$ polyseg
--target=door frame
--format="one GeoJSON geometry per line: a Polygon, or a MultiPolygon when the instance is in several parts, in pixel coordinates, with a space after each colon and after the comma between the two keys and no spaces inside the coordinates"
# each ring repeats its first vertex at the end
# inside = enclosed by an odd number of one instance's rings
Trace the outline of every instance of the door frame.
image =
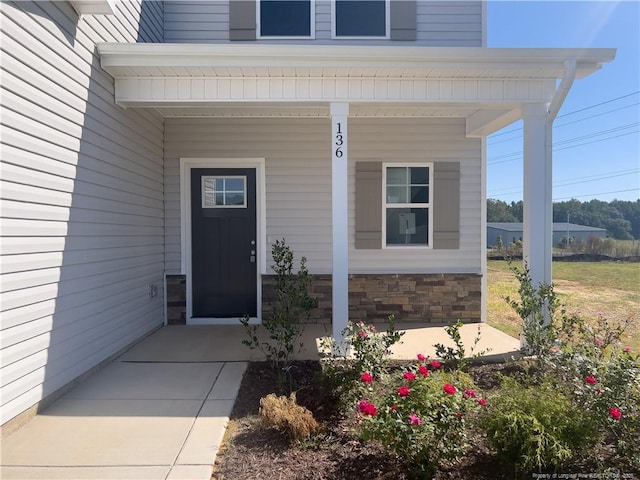
{"type": "Polygon", "coordinates": [[[192,318],[193,311],[192,298],[192,245],[191,222],[191,170],[195,168],[239,168],[254,169],[256,173],[256,211],[257,265],[256,272],[257,296],[257,316],[250,319],[250,323],[258,324],[262,322],[261,312],[262,298],[262,275],[266,273],[266,189],[265,158],[180,158],[180,213],[181,235],[181,272],[186,278],[186,325],[211,325],[238,324],[241,318],[192,318]]]}

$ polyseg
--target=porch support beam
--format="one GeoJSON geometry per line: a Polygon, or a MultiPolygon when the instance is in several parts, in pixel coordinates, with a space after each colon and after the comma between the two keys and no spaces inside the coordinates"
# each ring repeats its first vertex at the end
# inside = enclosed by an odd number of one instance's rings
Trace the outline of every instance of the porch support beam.
{"type": "Polygon", "coordinates": [[[348,125],[349,103],[331,103],[330,110],[332,130],[331,141],[332,163],[332,328],[333,337],[340,352],[344,352],[344,340],[342,332],[346,328],[349,316],[348,285],[348,148],[348,125]]]}
{"type": "Polygon", "coordinates": [[[523,220],[523,258],[529,268],[533,285],[537,286],[541,283],[551,284],[552,280],[552,227],[553,223],[552,200],[552,160],[551,150],[546,147],[551,144],[551,131],[546,104],[523,105],[524,175],[523,220]]]}

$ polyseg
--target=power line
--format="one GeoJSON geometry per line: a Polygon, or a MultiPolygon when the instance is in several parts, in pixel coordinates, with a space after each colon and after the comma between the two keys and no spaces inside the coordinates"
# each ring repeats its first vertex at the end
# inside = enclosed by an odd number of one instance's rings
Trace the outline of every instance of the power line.
{"type": "MultiPolygon", "coordinates": [[[[592,105],[561,115],[555,118],[562,118],[568,116],[587,110],[610,103],[625,98],[635,95],[640,94],[640,91],[636,91],[631,93],[614,98],[597,104],[592,105]]],[[[515,132],[522,129],[522,127],[516,127],[509,130],[503,132],[492,134],[491,137],[492,139],[506,134],[515,132]]]]}
{"type": "MultiPolygon", "coordinates": [[[[581,140],[598,136],[605,135],[630,128],[637,127],[640,123],[629,124],[598,132],[595,132],[591,134],[561,141],[553,144],[554,150],[559,151],[599,142],[616,138],[640,132],[636,130],[618,135],[616,135],[587,142],[583,142],[576,145],[571,145],[560,148],[556,148],[556,147],[581,140]]],[[[488,165],[492,165],[511,162],[520,159],[523,154],[522,150],[500,155],[491,158],[495,161],[488,160],[488,165]]]]}
{"type": "MultiPolygon", "coordinates": [[[[616,172],[612,172],[609,174],[600,174],[574,178],[575,181],[560,181],[551,185],[555,188],[559,188],[576,184],[593,182],[616,177],[631,175],[640,172],[640,169],[634,169],[630,170],[625,170],[616,172]]],[[[507,187],[504,188],[493,190],[489,196],[500,196],[511,195],[517,193],[522,193],[523,189],[516,187],[507,187]],[[495,193],[503,191],[503,193],[495,193]]]]}
{"type": "Polygon", "coordinates": [[[617,177],[630,175],[636,173],[640,172],[640,169],[630,170],[623,173],[618,173],[609,175],[601,176],[592,176],[591,179],[578,180],[578,179],[583,178],[590,178],[588,177],[579,177],[576,179],[574,179],[578,181],[567,182],[565,183],[553,184],[553,186],[558,188],[576,184],[587,183],[617,177]]]}
{"type": "Polygon", "coordinates": [[[636,188],[632,188],[632,189],[621,190],[608,192],[590,193],[592,194],[575,195],[566,197],[562,197],[554,198],[553,201],[568,199],[578,198],[590,196],[605,195],[619,193],[634,191],[639,192],[640,194],[640,190],[636,188]]]}
{"type": "Polygon", "coordinates": [[[629,124],[593,133],[588,134],[583,136],[577,137],[557,142],[554,143],[554,146],[564,145],[568,143],[572,143],[576,141],[596,137],[613,133],[639,126],[640,122],[636,122],[638,123],[629,124]]]}
{"type": "Polygon", "coordinates": [[[640,133],[640,129],[635,131],[629,132],[605,138],[582,143],[577,145],[573,145],[567,146],[560,148],[555,149],[555,151],[560,151],[568,149],[575,148],[590,144],[597,143],[601,141],[609,140],[629,135],[633,134],[640,133]]]}
{"type": "MultiPolygon", "coordinates": [[[[559,197],[553,198],[552,202],[553,201],[563,200],[570,199],[586,197],[613,194],[634,191],[638,192],[640,195],[640,189],[636,188],[631,188],[633,189],[617,190],[619,191],[602,192],[586,194],[579,195],[575,195],[563,197],[559,197]]],[[[512,195],[510,194],[501,194],[499,195],[488,195],[488,199],[489,198],[497,197],[507,195],[512,195]]],[[[513,193],[519,193],[520,191],[513,193]]]]}
{"type": "Polygon", "coordinates": [[[557,116],[556,118],[562,118],[568,116],[593,108],[607,104],[625,98],[635,95],[640,93],[640,91],[636,91],[616,98],[583,108],[572,112],[569,112],[565,114],[557,116]]]}
{"type": "MultiPolygon", "coordinates": [[[[554,128],[559,128],[592,119],[632,107],[640,105],[640,101],[632,104],[621,107],[603,112],[569,122],[557,125],[554,125],[554,128]]],[[[488,146],[491,146],[509,142],[514,140],[518,140],[522,138],[521,134],[494,142],[488,143],[488,146]]]]}

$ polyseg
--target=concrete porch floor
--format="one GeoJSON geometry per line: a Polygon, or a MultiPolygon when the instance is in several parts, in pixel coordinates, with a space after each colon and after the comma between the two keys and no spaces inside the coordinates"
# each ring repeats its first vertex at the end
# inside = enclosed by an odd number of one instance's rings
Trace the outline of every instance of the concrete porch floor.
{"type": "MultiPolygon", "coordinates": [[[[170,326],[162,328],[143,340],[110,364],[67,393],[17,431],[2,440],[0,479],[106,479],[210,480],[213,464],[248,361],[261,360],[260,354],[241,344],[246,334],[241,326],[170,326]]],[[[396,328],[407,332],[393,351],[393,358],[414,360],[418,353],[435,357],[434,343],[450,343],[442,327],[422,327],[398,324],[396,328]]],[[[490,349],[486,359],[500,360],[515,354],[520,346],[517,340],[485,324],[472,324],[463,326],[461,333],[465,345],[471,345],[480,327],[481,339],[477,350],[490,349]]],[[[319,339],[330,334],[330,326],[308,325],[301,340],[305,346],[299,359],[317,359],[319,339]]]]}

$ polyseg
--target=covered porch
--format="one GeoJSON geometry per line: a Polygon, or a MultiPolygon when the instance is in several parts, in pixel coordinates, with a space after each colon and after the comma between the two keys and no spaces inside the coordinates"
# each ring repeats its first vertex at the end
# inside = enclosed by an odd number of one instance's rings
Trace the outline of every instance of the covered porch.
{"type": "MultiPolygon", "coordinates": [[[[331,333],[338,339],[349,318],[349,278],[368,269],[360,259],[350,211],[353,162],[350,156],[351,124],[368,118],[407,122],[428,120],[462,122],[465,139],[476,139],[478,152],[477,176],[471,177],[463,171],[460,178],[477,186],[473,227],[460,234],[460,220],[442,222],[431,247],[440,243],[445,250],[461,252],[473,244],[473,253],[454,267],[433,266],[438,255],[447,263],[447,255],[432,251],[426,265],[414,268],[393,265],[393,254],[386,252],[390,260],[379,265],[380,273],[470,274],[481,276],[483,309],[486,289],[485,234],[486,136],[518,119],[524,120],[524,250],[534,283],[551,282],[552,169],[551,136],[552,123],[574,80],[591,74],[615,56],[612,49],[504,49],[470,48],[228,45],[104,44],[98,46],[102,67],[115,78],[115,102],[125,108],[153,108],[167,119],[225,119],[236,121],[240,119],[311,120],[330,123],[323,131],[327,160],[331,158],[330,183],[330,236],[327,243],[330,264],[317,271],[331,275],[331,333]]],[[[181,211],[179,266],[173,271],[186,276],[187,302],[187,324],[191,316],[192,257],[185,243],[189,236],[188,211],[181,211]]],[[[265,202],[258,206],[258,236],[256,250],[258,274],[267,275],[269,237],[265,202]]],[[[442,203],[460,202],[460,195],[454,194],[442,203]]],[[[401,137],[386,139],[392,145],[404,142],[401,137]]],[[[252,159],[260,176],[260,159],[252,159]]],[[[258,287],[258,307],[261,303],[261,291],[258,287]]],[[[259,306],[255,321],[260,321],[259,306]]],[[[199,157],[208,157],[205,149],[199,157]]],[[[186,202],[181,196],[181,209],[186,202]]]]}

